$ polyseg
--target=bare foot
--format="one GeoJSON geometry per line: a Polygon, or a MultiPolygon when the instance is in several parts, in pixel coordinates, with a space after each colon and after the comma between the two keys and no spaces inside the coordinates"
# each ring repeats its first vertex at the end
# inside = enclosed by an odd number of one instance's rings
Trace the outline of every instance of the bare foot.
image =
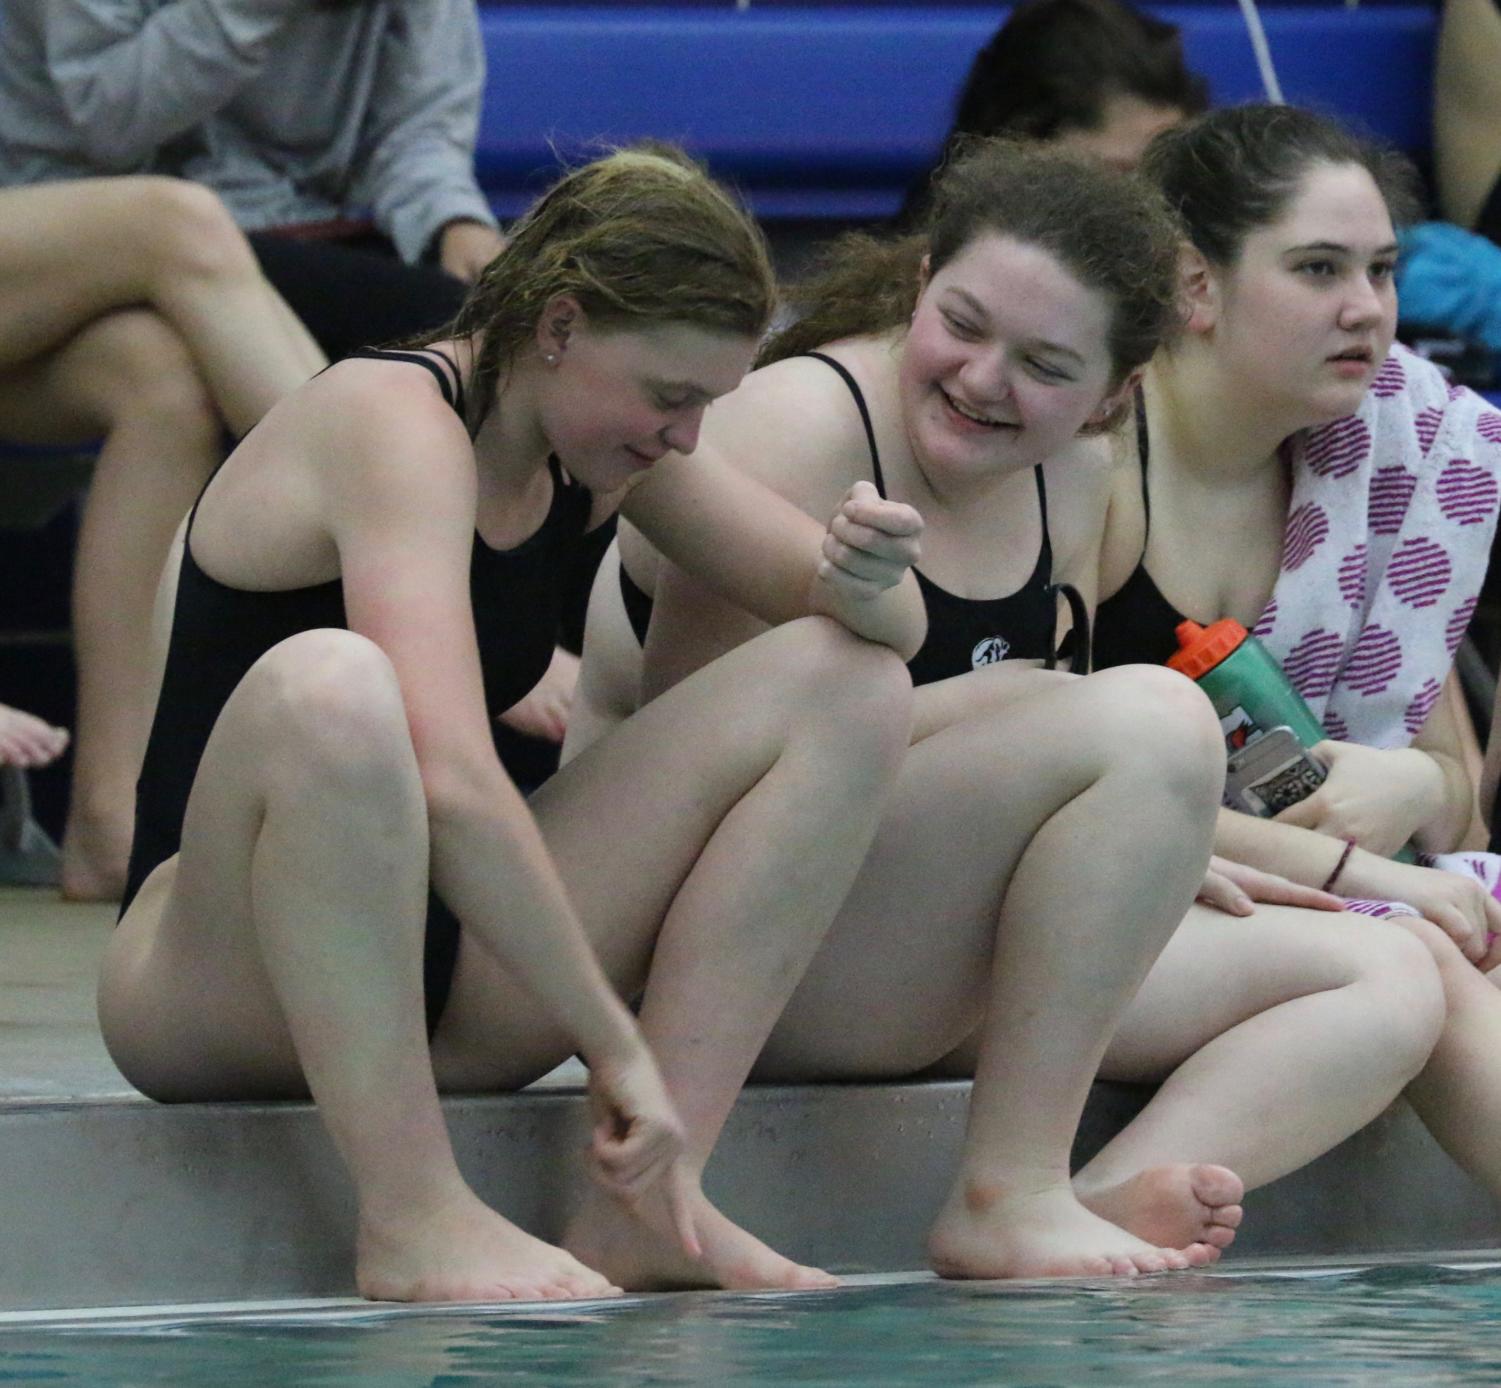
{"type": "Polygon", "coordinates": [[[1008,1192],[996,1186],[959,1188],[949,1197],[929,1236],[929,1261],[939,1276],[951,1278],[1022,1278],[1119,1275],[1125,1276],[1206,1265],[1219,1251],[1198,1242],[1179,1248],[1152,1245],[1085,1209],[1066,1185],[1008,1192]]]}
{"type": "Polygon", "coordinates": [[[356,1249],[356,1277],[359,1293],[368,1299],[413,1302],[471,1302],[579,1299],[619,1295],[620,1289],[562,1249],[528,1235],[466,1191],[462,1196],[425,1218],[414,1213],[378,1226],[362,1219],[356,1249]]]}
{"type": "Polygon", "coordinates": [[[75,901],[118,901],[125,885],[133,829],[129,815],[133,802],[125,801],[125,814],[117,812],[109,816],[93,816],[76,806],[70,809],[62,841],[61,888],[63,899],[75,901]]]}
{"type": "Polygon", "coordinates": [[[1242,1219],[1243,1181],[1226,1167],[1206,1164],[1176,1164],[1149,1168],[1115,1185],[1097,1189],[1074,1188],[1080,1200],[1089,1210],[1151,1243],[1179,1247],[1199,1242],[1213,1248],[1215,1258],[1232,1243],[1242,1219]]]}
{"type": "Polygon", "coordinates": [[[684,1251],[673,1234],[665,1208],[656,1209],[652,1197],[635,1213],[605,1192],[591,1187],[565,1233],[562,1243],[583,1261],[599,1269],[621,1286],[632,1291],[702,1288],[741,1290],[817,1290],[839,1286],[838,1279],[818,1269],[797,1264],[776,1252],[722,1214],[700,1192],[692,1216],[703,1254],[697,1260],[684,1251]]]}
{"type": "Polygon", "coordinates": [[[65,729],[51,725],[33,714],[0,704],[0,766],[13,766],[25,769],[41,768],[55,760],[67,746],[69,735],[65,729]]]}

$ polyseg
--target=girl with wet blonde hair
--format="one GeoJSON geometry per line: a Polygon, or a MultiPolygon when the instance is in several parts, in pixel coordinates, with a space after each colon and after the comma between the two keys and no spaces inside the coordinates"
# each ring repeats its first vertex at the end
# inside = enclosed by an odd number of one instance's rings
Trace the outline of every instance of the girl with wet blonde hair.
{"type": "Polygon", "coordinates": [[[105,968],[99,1004],[106,1041],[126,1076],[159,1100],[313,1095],[360,1198],[355,1280],[365,1296],[417,1300],[596,1296],[621,1283],[796,1287],[830,1280],[773,1252],[708,1205],[698,1179],[745,1074],[857,870],[906,736],[910,695],[900,659],[920,639],[921,615],[907,574],[921,523],[912,510],[857,491],[830,511],[859,563],[827,562],[828,529],[694,449],[706,408],[738,384],[773,308],[773,282],[761,237],[736,205],[680,154],[623,151],[565,175],[522,222],[445,335],[405,350],[364,352],[331,368],[275,408],[210,481],[184,526],[162,604],[172,631],[140,796],[130,887],[105,968]],[[764,641],[704,670],[523,800],[497,760],[489,727],[546,669],[556,632],[560,569],[581,537],[619,508],[675,560],[779,623],[764,641]],[[455,1167],[437,1094],[525,1085],[577,1050],[589,1066],[599,1195],[585,1201],[566,1238],[586,1263],[521,1231],[477,1199],[455,1167]]]}

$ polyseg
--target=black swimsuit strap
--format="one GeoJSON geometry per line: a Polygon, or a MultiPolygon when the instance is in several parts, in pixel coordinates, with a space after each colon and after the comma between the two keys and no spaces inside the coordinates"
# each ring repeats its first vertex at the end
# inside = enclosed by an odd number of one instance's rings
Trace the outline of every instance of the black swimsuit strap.
{"type": "Polygon", "coordinates": [[[1137,437],[1137,449],[1140,468],[1142,495],[1146,525],[1149,530],[1150,518],[1150,502],[1147,477],[1150,445],[1146,406],[1143,389],[1138,385],[1134,393],[1134,406],[1137,437]]]}
{"type": "MultiPolygon", "coordinates": [[[[1076,647],[1071,667],[1076,674],[1089,674],[1091,662],[1091,644],[1090,619],[1086,603],[1077,587],[1069,583],[1053,584],[1052,579],[1052,555],[1045,479],[1042,464],[1034,468],[1041,521],[1042,539],[1038,565],[1048,592],[1056,599],[1060,594],[1068,602],[1076,647]]],[[[1061,648],[1050,641],[1044,669],[1055,669],[1061,648]]]]}
{"type": "Polygon", "coordinates": [[[1034,470],[1040,515],[1042,538],[1040,547],[1038,567],[1041,569],[1045,583],[1051,584],[1052,574],[1052,551],[1049,526],[1046,485],[1042,465],[1036,465],[1034,470]]]}
{"type": "MultiPolygon", "coordinates": [[[[465,418],[465,403],[463,383],[457,364],[438,349],[428,349],[431,355],[409,351],[366,348],[348,353],[350,358],[398,360],[420,365],[432,373],[447,404],[454,408],[461,418],[465,418]]],[[[216,477],[219,469],[228,461],[227,457],[220,461],[201,488],[188,514],[184,545],[187,556],[191,559],[190,543],[197,510],[205,493],[216,477]]]]}
{"type": "Polygon", "coordinates": [[[433,347],[422,352],[391,349],[365,348],[349,354],[353,358],[395,360],[419,365],[427,369],[435,378],[445,401],[463,418],[466,414],[463,382],[457,364],[445,354],[433,347]]]}
{"type": "Polygon", "coordinates": [[[820,352],[811,351],[801,355],[823,362],[834,370],[844,381],[855,401],[865,430],[871,459],[873,482],[882,499],[887,499],[873,425],[863,393],[852,374],[840,362],[820,352]]]}

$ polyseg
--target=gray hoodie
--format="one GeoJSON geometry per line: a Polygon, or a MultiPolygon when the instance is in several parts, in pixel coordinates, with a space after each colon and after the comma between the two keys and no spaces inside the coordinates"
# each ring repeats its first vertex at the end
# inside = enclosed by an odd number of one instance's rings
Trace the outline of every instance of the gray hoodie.
{"type": "Polygon", "coordinates": [[[6,0],[0,23],[0,183],[13,184],[92,175],[155,172],[190,178],[218,191],[244,230],[348,217],[370,217],[409,262],[417,260],[438,229],[455,218],[494,223],[473,173],[473,155],[484,77],[484,57],[474,0],[6,0]]]}

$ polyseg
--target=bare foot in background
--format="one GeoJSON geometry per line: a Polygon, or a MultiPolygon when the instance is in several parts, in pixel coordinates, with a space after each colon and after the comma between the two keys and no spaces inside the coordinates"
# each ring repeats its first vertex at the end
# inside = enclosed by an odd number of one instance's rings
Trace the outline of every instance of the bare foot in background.
{"type": "Polygon", "coordinates": [[[24,711],[0,704],[0,766],[13,766],[25,769],[41,768],[53,762],[68,747],[69,735],[66,729],[55,727],[44,720],[24,711]]]}

